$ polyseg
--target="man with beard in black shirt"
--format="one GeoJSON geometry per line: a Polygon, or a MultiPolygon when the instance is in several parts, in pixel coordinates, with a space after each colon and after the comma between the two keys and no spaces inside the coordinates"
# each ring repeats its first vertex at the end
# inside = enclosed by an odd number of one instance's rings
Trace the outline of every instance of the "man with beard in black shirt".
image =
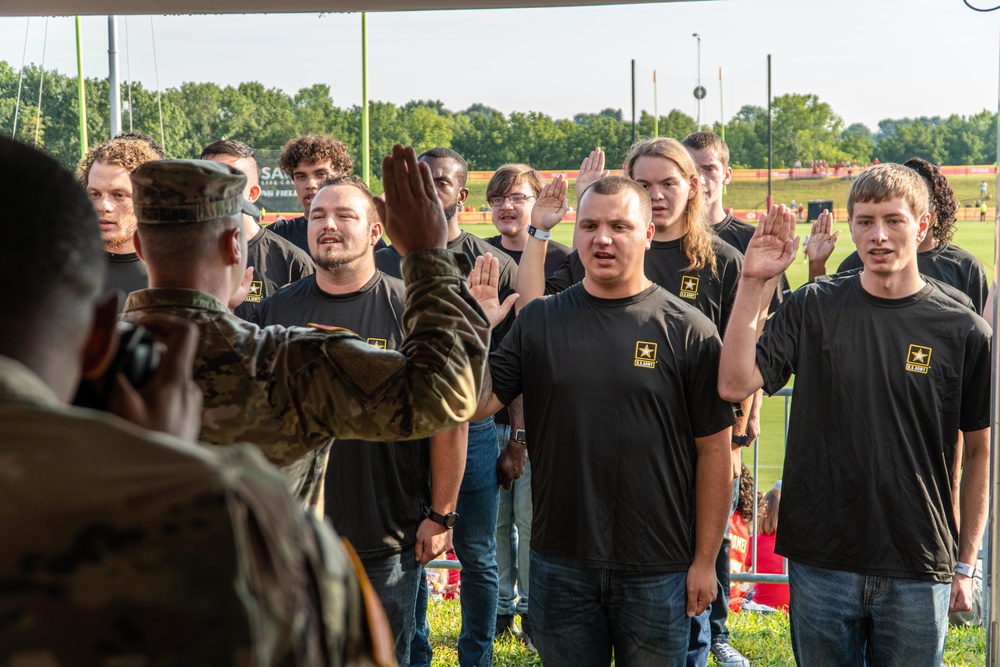
{"type": "Polygon", "coordinates": [[[126,294],[148,287],[147,267],[135,250],[134,237],[138,223],[133,208],[131,173],[143,163],[164,158],[162,148],[148,136],[141,133],[118,134],[112,139],[89,150],[79,165],[80,181],[86,189],[100,223],[102,240],[108,264],[107,289],[121,289],[126,294]]]}
{"type": "Polygon", "coordinates": [[[791,264],[797,251],[794,215],[783,206],[771,208],[748,248],[732,321],[726,333],[718,387],[723,398],[739,399],[761,387],[772,394],[796,374],[784,469],[776,551],[789,559],[790,608],[793,648],[798,665],[910,665],[936,667],[941,664],[949,611],[969,610],[977,554],[986,518],[990,447],[990,328],[981,318],[925,282],[918,271],[917,248],[929,231],[928,192],[918,174],[900,164],[885,164],[863,171],[847,195],[850,230],[864,265],[863,271],[810,284],[796,291],[768,322],[759,343],[756,339],[763,285],[791,264]],[[960,430],[966,447],[959,498],[959,517],[954,514],[953,482],[960,430]]]}
{"type": "MultiPolygon", "coordinates": [[[[462,667],[489,667],[491,663],[499,589],[495,532],[499,501],[499,484],[506,488],[522,473],[517,462],[498,466],[500,455],[494,421],[491,416],[469,425],[468,454],[458,502],[458,512],[463,518],[454,535],[456,554],[462,565],[461,585],[462,627],[458,642],[458,658],[462,667]]],[[[463,157],[450,148],[434,148],[419,155],[419,161],[429,165],[449,225],[447,248],[456,253],[463,253],[472,261],[489,253],[498,260],[499,301],[510,306],[516,297],[515,289],[517,266],[511,258],[485,241],[460,229],[456,215],[468,196],[467,180],[468,168],[463,157]]],[[[431,648],[426,617],[426,585],[418,601],[416,637],[411,652],[411,667],[430,667],[431,648]]],[[[390,246],[375,253],[378,270],[393,276],[400,276],[400,254],[390,246]]],[[[512,324],[514,316],[513,311],[491,330],[491,349],[495,349],[512,324]]]]}
{"type": "MultiPolygon", "coordinates": [[[[326,513],[339,533],[349,540],[359,555],[388,616],[393,633],[397,659],[402,667],[409,665],[409,652],[414,633],[415,606],[420,583],[424,578],[424,565],[451,546],[458,492],[464,471],[468,425],[464,425],[420,442],[371,442],[341,439],[331,450],[325,484],[326,513]]],[[[404,281],[386,275],[375,269],[373,248],[383,229],[370,190],[358,177],[340,176],[329,179],[315,195],[309,213],[309,243],[318,272],[278,291],[263,302],[254,317],[260,326],[278,325],[291,326],[322,325],[348,328],[381,349],[397,350],[403,340],[402,315],[405,303],[404,281]]]]}
{"type": "Polygon", "coordinates": [[[654,235],[650,198],[640,184],[623,177],[608,177],[595,182],[580,198],[577,228],[578,251],[585,268],[584,280],[559,294],[526,305],[500,349],[491,356],[492,392],[476,416],[491,413],[523,393],[534,508],[531,547],[532,594],[529,615],[539,655],[547,666],[609,665],[613,654],[619,664],[685,665],[692,617],[702,613],[717,595],[715,563],[729,511],[731,488],[730,442],[734,411],[716,392],[717,370],[712,367],[722,348],[715,326],[705,316],[645,277],[643,259],[654,235]]]}
{"type": "MultiPolygon", "coordinates": [[[[313,274],[315,270],[310,256],[286,239],[261,227],[253,216],[244,213],[243,217],[248,245],[247,267],[254,270],[249,289],[243,302],[233,310],[236,315],[249,320],[261,301],[282,286],[313,274]]],[[[226,163],[247,175],[247,183],[243,197],[252,204],[260,197],[259,170],[253,149],[245,143],[232,140],[221,140],[211,143],[203,149],[199,158],[226,163]]]]}

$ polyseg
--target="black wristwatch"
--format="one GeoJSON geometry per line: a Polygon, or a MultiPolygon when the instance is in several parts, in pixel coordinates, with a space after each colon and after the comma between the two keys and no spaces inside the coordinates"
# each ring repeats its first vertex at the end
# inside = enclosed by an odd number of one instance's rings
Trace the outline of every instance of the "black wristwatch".
{"type": "Polygon", "coordinates": [[[511,436],[510,439],[517,442],[522,443],[526,443],[526,438],[524,429],[516,429],[511,436]]]}
{"type": "Polygon", "coordinates": [[[443,515],[435,512],[432,508],[427,508],[425,512],[427,518],[442,525],[447,529],[453,529],[458,521],[459,515],[455,512],[451,512],[443,515]]]}
{"type": "Polygon", "coordinates": [[[737,445],[743,447],[749,447],[751,443],[749,439],[749,434],[738,435],[732,435],[732,444],[737,445]]]}

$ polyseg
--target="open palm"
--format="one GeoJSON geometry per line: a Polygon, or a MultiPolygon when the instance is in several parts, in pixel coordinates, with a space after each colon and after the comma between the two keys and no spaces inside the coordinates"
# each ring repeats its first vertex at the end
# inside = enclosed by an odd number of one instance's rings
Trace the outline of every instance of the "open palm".
{"type": "Polygon", "coordinates": [[[800,238],[793,235],[795,227],[795,214],[782,205],[772,206],[769,212],[761,217],[754,235],[750,242],[745,254],[742,275],[747,278],[766,280],[776,277],[787,269],[795,259],[800,238]]]}
{"type": "Polygon", "coordinates": [[[568,180],[564,174],[557,174],[552,181],[544,185],[531,212],[531,225],[539,229],[548,231],[561,221],[568,211],[568,180]]]}

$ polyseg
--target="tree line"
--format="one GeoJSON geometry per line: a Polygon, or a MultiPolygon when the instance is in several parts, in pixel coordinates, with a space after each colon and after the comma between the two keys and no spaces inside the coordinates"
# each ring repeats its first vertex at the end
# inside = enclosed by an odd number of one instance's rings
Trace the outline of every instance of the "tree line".
{"type": "MultiPolygon", "coordinates": [[[[491,170],[506,162],[525,162],[544,169],[575,169],[594,146],[603,147],[613,164],[625,156],[632,142],[632,123],[619,108],[578,114],[571,119],[555,119],[541,112],[514,112],[508,115],[479,103],[457,113],[445,108],[442,102],[420,100],[401,105],[370,101],[370,139],[373,172],[380,177],[380,156],[388,153],[393,143],[412,145],[418,150],[447,145],[465,156],[472,170],[491,170]]],[[[221,138],[239,139],[259,149],[280,149],[289,138],[309,133],[332,134],[345,142],[356,157],[361,155],[362,107],[336,107],[329,86],[319,83],[292,94],[251,81],[233,86],[188,82],[157,94],[138,83],[122,84],[123,128],[145,132],[159,141],[162,133],[168,156],[195,157],[206,143],[221,138]]],[[[797,161],[807,166],[812,160],[869,162],[876,157],[883,161],[902,161],[916,154],[940,165],[991,164],[996,161],[997,114],[987,110],[968,116],[883,119],[874,131],[861,123],[848,124],[814,94],[785,94],[773,99],[774,168],[789,168],[797,161]]],[[[16,138],[36,144],[71,167],[80,159],[77,78],[31,65],[23,72],[0,60],[0,133],[11,137],[17,113],[16,138]],[[20,85],[21,103],[15,105],[20,85]],[[38,90],[42,90],[40,113],[38,90]]],[[[767,168],[767,108],[746,104],[723,126],[704,127],[725,136],[735,168],[767,168]]],[[[88,143],[93,146],[109,136],[109,84],[107,79],[85,78],[88,143]]],[[[675,109],[659,119],[659,135],[680,138],[697,129],[694,118],[675,109]]],[[[652,115],[643,110],[635,128],[638,139],[654,136],[656,123],[652,115]]]]}

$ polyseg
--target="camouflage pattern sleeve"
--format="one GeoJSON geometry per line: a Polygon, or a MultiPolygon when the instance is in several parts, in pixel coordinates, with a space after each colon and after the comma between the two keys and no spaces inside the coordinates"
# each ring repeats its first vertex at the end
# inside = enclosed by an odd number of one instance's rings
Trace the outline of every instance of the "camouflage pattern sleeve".
{"type": "Polygon", "coordinates": [[[468,259],[446,250],[426,249],[409,254],[402,263],[406,289],[406,307],[402,316],[404,339],[398,351],[380,350],[357,338],[332,337],[319,349],[303,340],[290,339],[288,352],[275,360],[285,368],[280,373],[276,368],[271,376],[285,378],[284,400],[295,412],[308,438],[324,433],[346,438],[389,440],[427,437],[471,419],[476,407],[484,369],[489,338],[489,322],[467,287],[468,259]]]}

